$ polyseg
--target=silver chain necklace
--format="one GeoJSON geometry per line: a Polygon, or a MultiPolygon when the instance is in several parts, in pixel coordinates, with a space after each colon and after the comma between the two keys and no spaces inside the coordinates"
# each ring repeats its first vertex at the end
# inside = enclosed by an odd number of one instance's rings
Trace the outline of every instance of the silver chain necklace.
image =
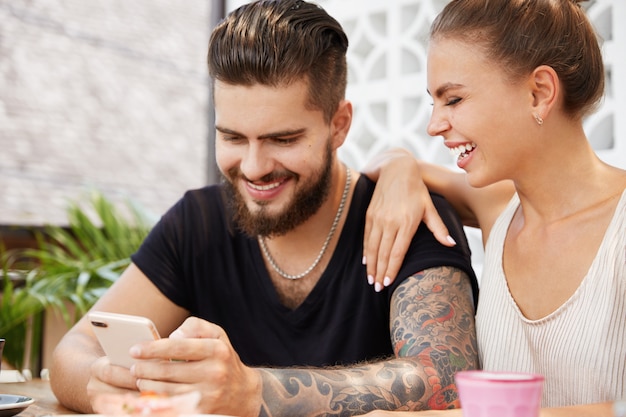
{"type": "Polygon", "coordinates": [[[297,275],[292,275],[285,272],[278,266],[273,258],[270,254],[265,242],[265,238],[259,235],[258,236],[258,241],[263,253],[271,266],[279,275],[287,279],[294,280],[301,279],[307,275],[318,265],[326,251],[329,244],[333,236],[343,212],[348,194],[350,189],[351,181],[351,173],[349,168],[346,169],[346,180],[340,204],[328,235],[317,257],[314,261],[312,265],[303,272],[297,275]]]}

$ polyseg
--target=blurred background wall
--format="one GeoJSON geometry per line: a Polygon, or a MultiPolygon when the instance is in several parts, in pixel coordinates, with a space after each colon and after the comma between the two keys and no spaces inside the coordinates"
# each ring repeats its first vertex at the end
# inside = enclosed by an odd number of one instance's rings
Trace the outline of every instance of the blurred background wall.
{"type": "Polygon", "coordinates": [[[204,185],[207,180],[208,148],[208,78],[206,74],[206,47],[211,27],[210,0],[109,0],[105,1],[65,0],[0,0],[0,225],[18,225],[65,224],[67,200],[75,200],[90,189],[99,189],[115,202],[132,198],[157,216],[176,201],[186,189],[204,185]]]}

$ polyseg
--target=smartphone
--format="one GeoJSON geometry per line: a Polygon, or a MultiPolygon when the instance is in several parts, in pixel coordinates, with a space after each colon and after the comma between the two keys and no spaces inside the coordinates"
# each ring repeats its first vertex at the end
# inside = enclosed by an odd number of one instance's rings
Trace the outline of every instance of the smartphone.
{"type": "Polygon", "coordinates": [[[156,327],[151,320],[145,317],[113,313],[94,311],[89,313],[89,318],[92,328],[111,364],[129,368],[137,360],[130,356],[129,351],[133,345],[146,341],[156,340],[160,338],[159,334],[156,327]]]}

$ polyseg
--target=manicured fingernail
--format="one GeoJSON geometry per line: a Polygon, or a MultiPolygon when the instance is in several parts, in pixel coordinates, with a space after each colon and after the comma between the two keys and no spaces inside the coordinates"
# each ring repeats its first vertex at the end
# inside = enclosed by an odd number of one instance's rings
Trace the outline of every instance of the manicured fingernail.
{"type": "Polygon", "coordinates": [[[456,245],[456,242],[449,234],[446,239],[447,239],[447,241],[454,245],[456,245]]]}
{"type": "Polygon", "coordinates": [[[368,275],[367,278],[369,285],[373,285],[374,283],[374,277],[372,275],[368,275]]]}
{"type": "Polygon", "coordinates": [[[388,277],[384,277],[383,284],[386,287],[390,285],[391,283],[391,279],[388,277]]]}
{"type": "Polygon", "coordinates": [[[382,289],[381,283],[377,282],[375,284],[375,290],[376,292],[380,292],[382,289]]]}
{"type": "Polygon", "coordinates": [[[362,264],[365,265],[367,264],[367,261],[366,256],[363,256],[362,260],[362,264]]]}

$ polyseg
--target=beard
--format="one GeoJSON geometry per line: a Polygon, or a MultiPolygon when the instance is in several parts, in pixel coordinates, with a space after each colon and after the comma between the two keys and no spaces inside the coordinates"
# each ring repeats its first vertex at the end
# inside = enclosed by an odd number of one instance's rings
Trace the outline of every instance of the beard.
{"type": "MultiPolygon", "coordinates": [[[[303,223],[316,213],[329,196],[331,181],[332,152],[329,140],[328,142],[323,166],[313,174],[312,179],[297,189],[294,197],[281,212],[274,214],[268,213],[267,203],[255,201],[259,208],[258,212],[251,212],[243,196],[234,184],[238,178],[244,178],[238,168],[234,168],[228,171],[227,176],[223,176],[228,205],[232,209],[234,223],[241,231],[252,237],[259,235],[267,237],[283,235],[303,223]]],[[[292,177],[298,185],[301,177],[290,171],[285,172],[273,172],[260,179],[264,182],[271,182],[276,178],[292,177]]]]}

